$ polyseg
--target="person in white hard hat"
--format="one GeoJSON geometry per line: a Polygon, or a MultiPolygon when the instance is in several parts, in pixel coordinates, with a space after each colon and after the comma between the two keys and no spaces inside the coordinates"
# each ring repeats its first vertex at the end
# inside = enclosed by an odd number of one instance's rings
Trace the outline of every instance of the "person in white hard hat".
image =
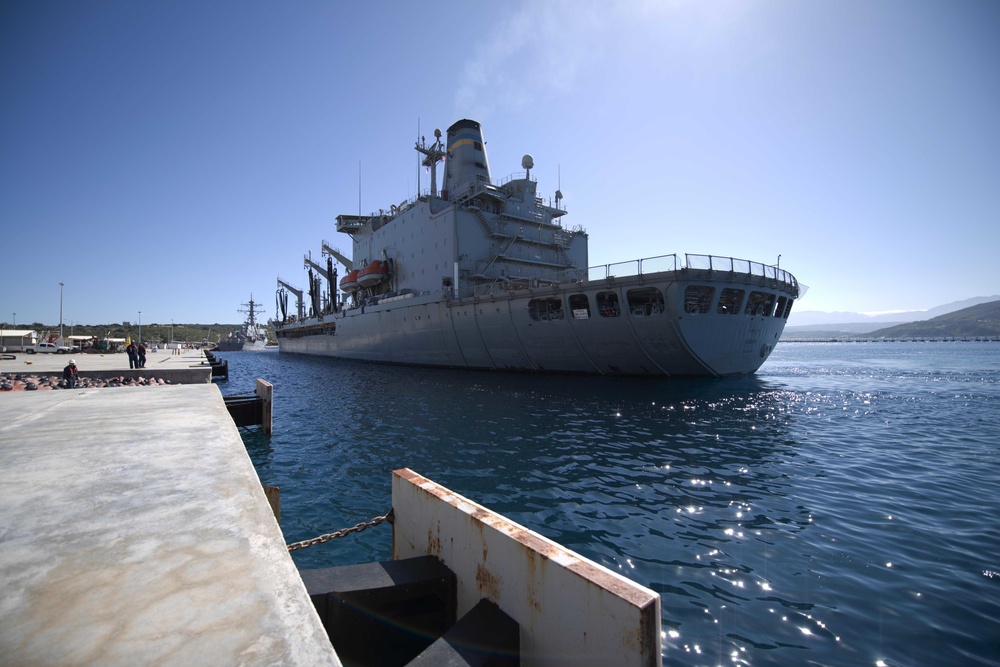
{"type": "Polygon", "coordinates": [[[63,374],[63,378],[66,382],[67,388],[71,389],[75,387],[76,382],[78,375],[78,370],[76,364],[75,359],[70,359],[68,364],[64,369],[63,374]]]}

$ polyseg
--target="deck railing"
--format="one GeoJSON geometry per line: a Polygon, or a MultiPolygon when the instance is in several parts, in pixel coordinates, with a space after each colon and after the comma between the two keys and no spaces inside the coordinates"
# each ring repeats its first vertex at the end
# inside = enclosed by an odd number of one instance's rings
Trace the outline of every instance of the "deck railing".
{"type": "Polygon", "coordinates": [[[792,286],[799,285],[792,274],[775,266],[768,265],[758,262],[730,257],[695,254],[685,254],[682,259],[676,254],[667,255],[591,267],[587,271],[589,280],[606,279],[612,277],[626,277],[666,271],[675,271],[684,269],[750,275],[770,279],[792,286]]]}
{"type": "MultiPolygon", "coordinates": [[[[593,266],[586,269],[572,268],[545,274],[530,279],[530,286],[537,287],[554,284],[622,278],[671,271],[700,271],[738,275],[746,275],[783,284],[797,293],[800,286],[793,275],[779,267],[737,258],[710,255],[688,254],[681,256],[671,254],[610,264],[593,266]]],[[[492,284],[477,286],[471,293],[482,296],[508,290],[507,283],[497,282],[492,284]]]]}
{"type": "Polygon", "coordinates": [[[699,269],[711,271],[719,271],[763,277],[797,288],[799,284],[792,274],[778,267],[748,260],[709,255],[685,254],[687,269],[699,269]]]}
{"type": "MultiPolygon", "coordinates": [[[[471,296],[487,297],[527,288],[543,288],[549,285],[623,278],[672,271],[705,272],[712,274],[720,273],[751,276],[770,283],[780,283],[787,287],[797,296],[804,294],[806,287],[800,285],[792,274],[775,266],[731,257],[695,254],[685,254],[682,259],[677,253],[616,263],[593,266],[586,269],[570,268],[544,274],[522,281],[517,281],[500,278],[489,284],[482,284],[462,290],[456,295],[451,287],[442,288],[441,293],[447,298],[463,298],[471,296]]],[[[432,291],[414,292],[413,296],[424,296],[432,291]]]]}

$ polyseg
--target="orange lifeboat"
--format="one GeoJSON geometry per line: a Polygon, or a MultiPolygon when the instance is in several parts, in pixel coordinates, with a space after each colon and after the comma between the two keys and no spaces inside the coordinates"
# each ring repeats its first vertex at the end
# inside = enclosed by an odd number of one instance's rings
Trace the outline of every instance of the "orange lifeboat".
{"type": "Polygon", "coordinates": [[[361,287],[368,288],[373,287],[388,279],[389,275],[387,263],[380,260],[376,260],[359,270],[357,281],[361,287]]]}
{"type": "Polygon", "coordinates": [[[342,291],[349,293],[353,293],[360,289],[360,286],[358,280],[359,270],[355,269],[347,273],[340,281],[340,287],[342,291]]]}

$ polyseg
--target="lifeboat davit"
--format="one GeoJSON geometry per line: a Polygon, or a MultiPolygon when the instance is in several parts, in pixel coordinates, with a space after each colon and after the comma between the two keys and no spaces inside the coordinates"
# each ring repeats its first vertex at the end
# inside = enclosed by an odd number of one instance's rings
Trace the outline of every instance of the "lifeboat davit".
{"type": "Polygon", "coordinates": [[[380,260],[376,260],[359,270],[357,277],[357,281],[361,287],[368,288],[372,287],[388,279],[389,275],[387,263],[380,260]]]}
{"type": "Polygon", "coordinates": [[[360,286],[358,280],[359,270],[355,269],[347,273],[340,281],[340,287],[342,291],[349,293],[353,293],[359,290],[360,286]]]}

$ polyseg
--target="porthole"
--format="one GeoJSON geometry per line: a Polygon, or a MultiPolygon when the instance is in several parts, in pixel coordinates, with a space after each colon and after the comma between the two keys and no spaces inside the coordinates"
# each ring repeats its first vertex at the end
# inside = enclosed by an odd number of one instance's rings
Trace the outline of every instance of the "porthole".
{"type": "Polygon", "coordinates": [[[641,317],[657,315],[663,314],[665,310],[665,301],[662,292],[654,287],[630,289],[626,295],[629,311],[634,316],[641,317]]]}
{"type": "Polygon", "coordinates": [[[787,297],[781,295],[778,299],[776,308],[773,316],[781,318],[786,308],[787,297]]]}
{"type": "Polygon", "coordinates": [[[603,317],[618,317],[621,313],[620,305],[617,293],[613,292],[599,292],[596,296],[597,307],[599,314],[603,317]]]}
{"type": "Polygon", "coordinates": [[[743,289],[728,288],[724,288],[720,295],[717,307],[717,314],[727,314],[738,315],[740,310],[745,293],[743,289]]]}
{"type": "Polygon", "coordinates": [[[529,316],[532,320],[543,321],[562,320],[564,316],[562,305],[562,301],[558,298],[540,298],[530,300],[528,304],[528,310],[529,316]]]}
{"type": "Polygon", "coordinates": [[[589,300],[586,294],[574,294],[569,296],[569,306],[575,320],[576,319],[589,319],[590,315],[590,311],[589,300]]]}
{"type": "Polygon", "coordinates": [[[775,307],[775,295],[771,293],[758,292],[754,291],[750,293],[745,310],[745,315],[771,317],[775,307]]]}
{"type": "Polygon", "coordinates": [[[701,285],[690,285],[686,287],[684,295],[684,312],[688,314],[707,314],[710,310],[714,297],[715,290],[714,287],[701,285]]]}

